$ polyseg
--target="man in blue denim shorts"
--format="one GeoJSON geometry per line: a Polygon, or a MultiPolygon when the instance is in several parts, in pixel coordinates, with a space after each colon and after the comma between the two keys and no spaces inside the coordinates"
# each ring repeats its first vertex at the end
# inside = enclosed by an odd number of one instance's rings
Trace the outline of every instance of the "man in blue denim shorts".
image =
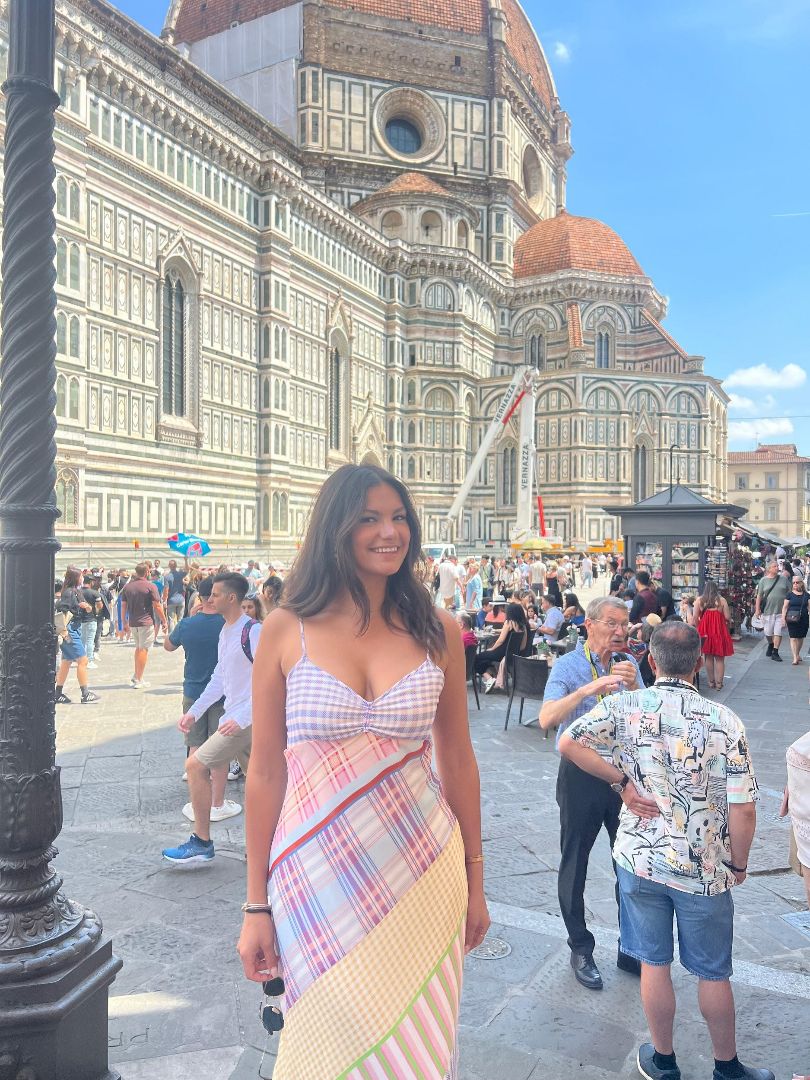
{"type": "Polygon", "coordinates": [[[729,980],[732,973],[733,904],[730,888],[745,881],[748,855],[755,829],[758,792],[742,721],[730,710],[698,695],[692,682],[701,662],[700,638],[695,628],[679,622],[664,622],[653,633],[650,644],[651,666],[657,678],[653,687],[609,696],[565,731],[559,742],[560,754],[620,792],[624,804],[613,850],[619,880],[621,950],[641,961],[641,1000],[653,1040],[638,1049],[638,1070],[648,1080],[681,1080],[672,1044],[676,1002],[670,972],[673,956],[673,916],[677,919],[680,963],[699,979],[698,1003],[710,1032],[715,1057],[714,1080],[774,1080],[773,1071],[743,1066],[736,1053],[734,1000],[729,980]]]}

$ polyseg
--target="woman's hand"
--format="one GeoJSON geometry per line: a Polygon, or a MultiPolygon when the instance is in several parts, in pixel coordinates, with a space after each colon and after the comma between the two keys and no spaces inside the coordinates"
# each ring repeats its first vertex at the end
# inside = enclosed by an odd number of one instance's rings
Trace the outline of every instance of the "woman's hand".
{"type": "Polygon", "coordinates": [[[246,978],[255,982],[261,982],[279,976],[279,957],[277,951],[273,920],[269,913],[245,913],[242,929],[237,947],[246,978]]]}
{"type": "Polygon", "coordinates": [[[465,953],[478,946],[483,942],[491,922],[482,886],[477,886],[469,890],[467,914],[465,932],[465,953]]]}

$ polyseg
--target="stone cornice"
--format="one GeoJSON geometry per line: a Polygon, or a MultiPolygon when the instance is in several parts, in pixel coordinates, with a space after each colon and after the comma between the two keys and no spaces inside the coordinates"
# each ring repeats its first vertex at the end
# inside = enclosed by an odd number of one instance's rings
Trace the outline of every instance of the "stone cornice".
{"type": "Polygon", "coordinates": [[[663,318],[666,313],[666,303],[656,290],[651,280],[647,278],[628,277],[624,278],[603,273],[569,270],[546,276],[522,280],[512,288],[511,303],[513,307],[522,307],[537,303],[549,303],[573,300],[582,302],[603,300],[621,304],[641,305],[656,313],[656,318],[663,318]]]}

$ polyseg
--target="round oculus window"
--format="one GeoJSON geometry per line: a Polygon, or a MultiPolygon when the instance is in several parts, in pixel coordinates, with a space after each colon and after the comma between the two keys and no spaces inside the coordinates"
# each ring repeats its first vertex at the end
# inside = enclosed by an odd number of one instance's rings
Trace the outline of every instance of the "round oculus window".
{"type": "Polygon", "coordinates": [[[422,147],[422,135],[418,127],[409,120],[401,117],[393,117],[385,124],[385,133],[386,139],[390,146],[399,153],[408,155],[417,154],[422,147]]]}

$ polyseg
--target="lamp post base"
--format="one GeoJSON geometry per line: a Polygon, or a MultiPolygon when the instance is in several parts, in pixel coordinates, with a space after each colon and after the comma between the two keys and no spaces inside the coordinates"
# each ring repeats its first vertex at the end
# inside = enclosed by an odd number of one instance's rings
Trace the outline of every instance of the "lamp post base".
{"type": "Polygon", "coordinates": [[[120,1074],[108,1068],[108,1033],[107,1016],[109,987],[121,966],[121,961],[113,955],[111,941],[102,939],[91,951],[69,967],[61,967],[52,975],[44,975],[28,981],[0,984],[0,1080],[120,1080],[120,1074]]]}

